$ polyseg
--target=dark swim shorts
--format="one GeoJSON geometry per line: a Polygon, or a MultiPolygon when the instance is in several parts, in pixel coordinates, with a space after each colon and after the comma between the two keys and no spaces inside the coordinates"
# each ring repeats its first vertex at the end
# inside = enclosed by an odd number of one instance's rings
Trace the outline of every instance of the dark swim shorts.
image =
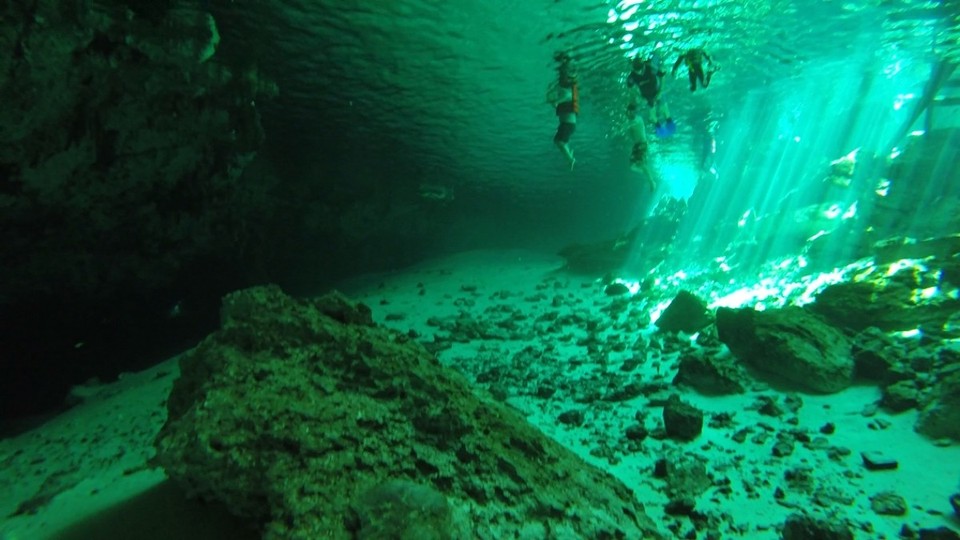
{"type": "Polygon", "coordinates": [[[647,143],[643,142],[638,142],[633,145],[631,153],[631,165],[641,165],[645,162],[647,154],[647,143]]]}
{"type": "Polygon", "coordinates": [[[558,127],[556,134],[554,138],[554,142],[561,142],[565,143],[569,142],[570,138],[574,132],[577,124],[573,123],[561,122],[558,127]]]}
{"type": "Polygon", "coordinates": [[[647,103],[649,107],[654,107],[656,103],[657,99],[657,92],[655,88],[651,90],[647,90],[641,89],[641,94],[647,103]]]}

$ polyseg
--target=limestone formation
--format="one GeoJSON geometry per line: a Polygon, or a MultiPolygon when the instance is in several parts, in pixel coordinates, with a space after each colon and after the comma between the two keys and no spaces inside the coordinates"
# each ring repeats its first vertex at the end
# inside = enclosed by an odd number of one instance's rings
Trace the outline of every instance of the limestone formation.
{"type": "Polygon", "coordinates": [[[181,359],[182,373],[168,400],[169,419],[156,440],[159,461],[174,480],[193,496],[222,501],[236,514],[251,520],[268,539],[379,538],[388,529],[406,539],[467,539],[532,538],[662,538],[631,491],[613,477],[590,466],[530,425],[514,410],[476,395],[462,377],[440,366],[435,357],[404,334],[374,326],[368,310],[336,294],[312,301],[294,300],[272,286],[239,291],[224,298],[221,328],[181,359]]]}
{"type": "Polygon", "coordinates": [[[718,336],[742,362],[783,382],[809,391],[825,393],[837,392],[848,387],[852,383],[854,365],[849,342],[845,336],[813,315],[798,307],[789,307],[783,309],[766,311],[720,308],[717,313],[718,336]]]}

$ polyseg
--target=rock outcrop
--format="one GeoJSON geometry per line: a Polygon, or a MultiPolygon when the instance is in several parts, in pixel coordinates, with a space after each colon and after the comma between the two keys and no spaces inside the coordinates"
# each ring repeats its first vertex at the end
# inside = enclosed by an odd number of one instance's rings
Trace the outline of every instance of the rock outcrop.
{"type": "Polygon", "coordinates": [[[693,294],[687,291],[680,291],[674,298],[658,319],[656,325],[660,330],[671,332],[681,331],[690,334],[697,332],[713,322],[705,302],[693,294]]]}
{"type": "Polygon", "coordinates": [[[901,331],[915,329],[921,326],[943,326],[960,308],[960,301],[941,294],[928,294],[923,291],[932,291],[941,286],[942,277],[939,271],[927,271],[915,266],[905,266],[895,263],[878,268],[871,276],[861,280],[838,283],[828,287],[818,294],[810,309],[823,317],[836,326],[856,333],[872,326],[884,331],[901,331]]]}
{"type": "Polygon", "coordinates": [[[916,427],[917,431],[932,438],[949,438],[960,442],[960,364],[956,364],[948,371],[941,373],[940,381],[936,388],[934,398],[921,410],[916,427]]]}
{"type": "Polygon", "coordinates": [[[0,239],[7,253],[0,264],[0,299],[7,302],[52,290],[73,298],[102,295],[133,282],[147,288],[165,285],[191,259],[225,248],[226,229],[240,241],[254,199],[239,177],[264,140],[256,100],[277,94],[276,86],[260,78],[256,69],[239,73],[216,59],[219,34],[214,18],[194,2],[135,3],[132,9],[122,2],[9,2],[0,7],[0,95],[4,105],[0,111],[0,239]]]}
{"type": "Polygon", "coordinates": [[[515,410],[475,395],[464,379],[443,367],[424,348],[401,333],[374,326],[368,310],[334,294],[311,302],[292,299],[273,286],[235,292],[223,300],[222,327],[181,359],[182,373],[168,400],[169,419],[156,440],[159,464],[191,495],[223,501],[232,511],[253,521],[269,539],[374,538],[387,529],[398,538],[662,538],[631,491],[608,474],[595,469],[532,427],[515,410]]]}
{"type": "Polygon", "coordinates": [[[728,346],[736,357],[747,365],[759,371],[777,378],[777,382],[785,382],[805,390],[823,393],[837,392],[848,387],[853,379],[854,363],[851,353],[851,344],[843,334],[801,308],[788,307],[783,309],[766,311],[722,308],[718,309],[716,321],[719,339],[728,346]]]}

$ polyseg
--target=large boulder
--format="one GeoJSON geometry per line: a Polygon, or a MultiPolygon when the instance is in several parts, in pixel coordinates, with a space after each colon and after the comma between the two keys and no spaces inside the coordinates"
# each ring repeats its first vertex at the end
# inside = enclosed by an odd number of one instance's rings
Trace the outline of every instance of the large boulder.
{"type": "Polygon", "coordinates": [[[669,332],[684,332],[690,334],[697,332],[713,322],[705,302],[695,295],[687,291],[680,291],[674,298],[663,312],[657,321],[656,326],[661,330],[669,332]]]}
{"type": "Polygon", "coordinates": [[[690,386],[699,392],[706,395],[722,395],[743,393],[753,382],[746,370],[737,360],[728,354],[720,354],[709,351],[695,349],[688,352],[681,353],[679,360],[679,367],[676,375],[673,380],[674,384],[690,386]]]}
{"type": "Polygon", "coordinates": [[[954,365],[945,373],[941,375],[939,384],[937,386],[934,399],[921,411],[916,427],[917,431],[931,438],[949,438],[960,442],[960,365],[954,365]]]}
{"type": "Polygon", "coordinates": [[[318,539],[395,538],[441,539],[560,538],[662,538],[631,491],[613,477],[589,465],[526,422],[516,411],[475,394],[463,377],[441,366],[433,355],[401,333],[373,325],[367,309],[335,294],[312,302],[292,299],[273,286],[235,292],[223,299],[222,328],[181,358],[181,374],[168,400],[169,418],[156,440],[158,463],[191,495],[224,502],[235,513],[252,521],[268,539],[318,539]]]}
{"type": "Polygon", "coordinates": [[[810,309],[835,325],[851,332],[858,332],[870,327],[875,327],[884,331],[899,331],[915,329],[924,325],[941,326],[960,309],[960,301],[941,294],[926,294],[925,291],[934,291],[942,285],[942,275],[938,268],[926,270],[916,266],[895,263],[880,267],[870,275],[858,281],[844,282],[829,286],[818,294],[810,309]]]}
{"type": "Polygon", "coordinates": [[[761,372],[772,375],[780,382],[791,384],[805,390],[822,393],[838,392],[848,387],[852,382],[854,367],[850,342],[841,332],[828,325],[817,317],[798,307],[788,307],[780,310],[757,311],[750,309],[718,308],[716,321],[719,338],[739,360],[761,372]]]}

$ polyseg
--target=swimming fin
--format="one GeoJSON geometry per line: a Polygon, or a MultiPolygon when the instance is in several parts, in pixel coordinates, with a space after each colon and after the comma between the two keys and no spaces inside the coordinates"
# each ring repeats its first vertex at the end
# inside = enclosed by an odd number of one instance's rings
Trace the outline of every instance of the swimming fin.
{"type": "Polygon", "coordinates": [[[676,124],[671,120],[663,124],[657,124],[654,131],[657,136],[663,138],[668,137],[672,135],[676,132],[676,124]]]}

